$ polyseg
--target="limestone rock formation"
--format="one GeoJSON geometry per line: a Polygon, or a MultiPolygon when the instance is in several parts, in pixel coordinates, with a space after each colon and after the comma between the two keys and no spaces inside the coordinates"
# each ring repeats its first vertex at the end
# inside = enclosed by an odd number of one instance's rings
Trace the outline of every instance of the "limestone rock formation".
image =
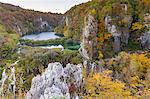
{"type": "Polygon", "coordinates": [[[128,44],[128,40],[130,35],[129,34],[129,29],[131,26],[132,21],[132,17],[128,16],[125,16],[123,20],[126,20],[127,22],[125,25],[127,26],[121,27],[119,26],[115,24],[116,23],[112,20],[111,16],[106,16],[105,19],[105,27],[108,32],[111,33],[114,39],[114,45],[113,46],[114,52],[119,52],[120,51],[122,46],[126,46],[128,44]]]}
{"type": "Polygon", "coordinates": [[[140,39],[142,48],[146,49],[150,49],[150,29],[148,32],[144,33],[145,34],[141,36],[140,39]]]}
{"type": "Polygon", "coordinates": [[[146,26],[149,30],[147,31],[142,35],[141,35],[140,39],[142,48],[146,49],[150,49],[150,25],[149,27],[150,18],[150,14],[145,14],[144,19],[145,23],[144,21],[145,28],[146,26]]]}
{"type": "Polygon", "coordinates": [[[82,56],[84,60],[83,59],[84,64],[82,64],[86,67],[87,71],[87,74],[89,74],[91,69],[95,66],[95,63],[92,63],[91,60],[94,59],[97,54],[96,52],[97,40],[96,38],[98,30],[98,26],[97,22],[93,16],[91,15],[87,15],[89,16],[85,17],[84,23],[83,36],[82,36],[83,38],[80,46],[81,46],[79,50],[79,52],[82,56]]]}
{"type": "Polygon", "coordinates": [[[96,47],[96,43],[97,45],[96,41],[97,43],[96,36],[98,31],[98,27],[97,22],[93,16],[91,15],[87,15],[89,16],[85,17],[85,25],[84,23],[85,26],[83,30],[83,39],[82,43],[84,48],[81,49],[83,49],[83,53],[86,53],[88,55],[84,55],[90,59],[92,59],[95,53],[94,51],[96,50],[94,50],[96,47]]]}
{"type": "Polygon", "coordinates": [[[37,19],[35,19],[35,23],[37,23],[34,25],[37,25],[35,31],[41,32],[44,31],[53,31],[52,28],[47,21],[43,20],[43,18],[41,17],[37,19]]]}
{"type": "Polygon", "coordinates": [[[41,76],[39,75],[33,78],[32,81],[32,85],[29,91],[26,96],[26,99],[46,99],[59,98],[63,98],[63,97],[67,99],[71,99],[72,98],[70,93],[69,88],[72,82],[74,84],[76,88],[79,88],[82,84],[82,66],[80,63],[79,65],[67,64],[66,67],[62,68],[64,67],[59,63],[55,62],[57,63],[50,63],[45,71],[41,76]]]}

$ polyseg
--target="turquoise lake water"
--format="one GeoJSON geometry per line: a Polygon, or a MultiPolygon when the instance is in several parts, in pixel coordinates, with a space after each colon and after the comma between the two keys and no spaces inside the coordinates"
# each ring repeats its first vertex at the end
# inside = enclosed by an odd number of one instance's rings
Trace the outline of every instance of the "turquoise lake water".
{"type": "Polygon", "coordinates": [[[55,32],[43,32],[41,33],[28,35],[23,36],[22,39],[27,40],[27,39],[36,41],[39,40],[47,40],[52,39],[61,38],[59,36],[55,35],[55,32]]]}

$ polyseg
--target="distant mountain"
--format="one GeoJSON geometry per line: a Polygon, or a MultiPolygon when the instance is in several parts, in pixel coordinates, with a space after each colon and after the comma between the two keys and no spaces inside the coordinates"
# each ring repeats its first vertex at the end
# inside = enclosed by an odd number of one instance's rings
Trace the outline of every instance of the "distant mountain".
{"type": "Polygon", "coordinates": [[[15,6],[10,4],[0,3],[0,23],[6,26],[8,31],[13,30],[18,33],[22,35],[22,34],[35,32],[48,31],[52,31],[59,23],[62,19],[63,14],[51,13],[50,12],[48,13],[40,12],[31,10],[27,10],[22,8],[18,6],[15,6]]]}

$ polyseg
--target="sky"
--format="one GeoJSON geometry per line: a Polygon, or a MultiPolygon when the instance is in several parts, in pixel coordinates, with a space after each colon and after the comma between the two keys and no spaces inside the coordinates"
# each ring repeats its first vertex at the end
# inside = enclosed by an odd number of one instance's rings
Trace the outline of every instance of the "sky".
{"type": "Polygon", "coordinates": [[[75,5],[89,1],[91,0],[0,0],[0,2],[7,3],[19,6],[26,9],[30,9],[38,11],[48,12],[59,13],[64,13],[68,10],[75,5]]]}

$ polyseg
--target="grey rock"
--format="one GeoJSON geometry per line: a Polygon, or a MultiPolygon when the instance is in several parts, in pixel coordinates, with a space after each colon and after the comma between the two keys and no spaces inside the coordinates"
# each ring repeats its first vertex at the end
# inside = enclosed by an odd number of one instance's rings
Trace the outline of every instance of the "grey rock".
{"type": "Polygon", "coordinates": [[[105,19],[105,27],[108,32],[111,33],[114,38],[114,42],[113,47],[114,52],[119,52],[121,48],[120,49],[121,45],[121,35],[120,31],[117,30],[117,26],[113,24],[111,24],[112,22],[112,20],[110,16],[106,16],[105,19]]]}
{"type": "Polygon", "coordinates": [[[146,49],[150,49],[150,29],[148,32],[144,33],[145,34],[141,36],[140,39],[142,48],[146,49]]]}
{"type": "Polygon", "coordinates": [[[45,71],[41,76],[39,75],[38,75],[32,79],[32,85],[30,89],[26,95],[26,99],[46,99],[59,98],[63,98],[63,97],[67,99],[71,99],[69,91],[69,88],[70,82],[67,82],[67,80],[72,79],[74,80],[74,83],[77,89],[79,87],[82,85],[82,66],[80,63],[79,65],[67,64],[65,68],[59,63],[55,62],[57,63],[50,63],[45,71]]]}
{"type": "MultiPolygon", "coordinates": [[[[111,33],[114,39],[114,45],[113,46],[114,52],[119,52],[121,49],[121,47],[126,46],[128,44],[128,40],[130,36],[129,33],[129,29],[131,26],[132,20],[133,20],[131,16],[125,16],[124,19],[125,20],[127,21],[127,25],[123,27],[118,27],[120,26],[114,25],[116,24],[112,21],[111,16],[106,16],[105,19],[105,27],[108,32],[111,33]]],[[[126,7],[125,8],[126,10],[126,7]]]]}
{"type": "Polygon", "coordinates": [[[84,23],[85,21],[83,31],[83,39],[81,44],[81,48],[79,50],[80,54],[82,55],[85,60],[87,60],[92,59],[95,53],[94,50],[95,52],[94,48],[95,50],[97,42],[96,37],[98,35],[96,35],[98,31],[98,26],[97,22],[93,16],[91,15],[86,16],[88,17],[85,17],[84,23]]]}
{"type": "Polygon", "coordinates": [[[150,49],[150,24],[149,26],[150,18],[150,14],[146,13],[144,16],[144,26],[148,28],[149,30],[144,33],[142,33],[144,34],[140,36],[140,40],[142,48],[145,49],[150,49]]]}

